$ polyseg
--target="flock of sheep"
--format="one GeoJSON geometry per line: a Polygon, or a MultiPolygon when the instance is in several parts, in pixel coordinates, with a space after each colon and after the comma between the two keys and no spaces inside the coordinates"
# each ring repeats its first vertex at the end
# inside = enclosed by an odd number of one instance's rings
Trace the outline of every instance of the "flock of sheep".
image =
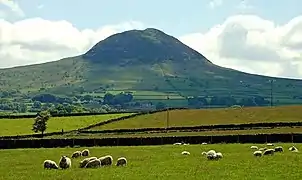
{"type": "MultiPolygon", "coordinates": [[[[269,148],[265,147],[259,148],[256,146],[251,146],[250,148],[255,150],[257,150],[253,152],[253,155],[256,157],[260,157],[264,155],[274,155],[275,152],[282,152],[284,151],[282,146],[278,146],[274,148],[269,148]]],[[[223,156],[221,152],[217,152],[214,150],[210,150],[207,152],[202,152],[202,155],[206,156],[208,160],[218,160],[222,158],[223,156]]],[[[294,146],[293,146],[289,148],[289,151],[294,152],[299,152],[299,150],[294,146]]],[[[190,145],[188,144],[183,142],[181,143],[175,143],[172,145],[190,145]]],[[[186,151],[184,151],[180,154],[185,155],[190,155],[190,152],[186,151]]],[[[270,143],[268,143],[267,146],[274,146],[274,144],[270,143]]],[[[207,143],[203,142],[202,145],[206,145],[207,143]]]]}
{"type": "MultiPolygon", "coordinates": [[[[79,167],[82,168],[99,168],[103,166],[111,166],[113,163],[113,157],[110,155],[103,156],[99,158],[95,157],[86,157],[90,155],[90,153],[88,149],[84,149],[83,151],[77,151],[73,153],[71,158],[78,158],[82,156],[87,158],[84,159],[80,162],[79,167]]],[[[57,169],[61,168],[62,169],[66,169],[71,168],[71,160],[70,158],[66,156],[62,156],[59,162],[59,165],[57,165],[55,161],[51,160],[45,160],[43,164],[45,170],[46,169],[57,169]]],[[[122,157],[118,158],[115,165],[118,166],[123,166],[127,165],[127,160],[125,157],[122,157]]]]}
{"type": "MultiPolygon", "coordinates": [[[[274,148],[269,148],[265,147],[263,148],[259,148],[256,146],[251,146],[250,148],[255,150],[257,151],[254,151],[253,155],[257,157],[261,157],[263,155],[274,155],[275,152],[282,152],[284,151],[282,146],[278,146],[274,148]]],[[[297,148],[294,146],[293,146],[289,148],[289,151],[294,152],[299,152],[297,148]]],[[[269,143],[268,142],[267,146],[274,146],[273,144],[269,143]]]]}

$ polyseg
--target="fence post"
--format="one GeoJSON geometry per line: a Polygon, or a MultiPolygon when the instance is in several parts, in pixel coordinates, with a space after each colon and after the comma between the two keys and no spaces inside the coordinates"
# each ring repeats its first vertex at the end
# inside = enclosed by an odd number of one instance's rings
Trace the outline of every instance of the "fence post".
{"type": "Polygon", "coordinates": [[[237,143],[240,143],[240,136],[241,135],[237,134],[237,143]]]}
{"type": "Polygon", "coordinates": [[[267,138],[268,135],[267,134],[265,135],[266,139],[266,143],[268,143],[268,140],[267,142],[268,136],[267,138]]]}
{"type": "Polygon", "coordinates": [[[294,142],[293,133],[291,133],[291,140],[293,144],[294,142]]]}
{"type": "Polygon", "coordinates": [[[210,140],[212,145],[213,142],[212,137],[213,137],[212,134],[210,140]]]}

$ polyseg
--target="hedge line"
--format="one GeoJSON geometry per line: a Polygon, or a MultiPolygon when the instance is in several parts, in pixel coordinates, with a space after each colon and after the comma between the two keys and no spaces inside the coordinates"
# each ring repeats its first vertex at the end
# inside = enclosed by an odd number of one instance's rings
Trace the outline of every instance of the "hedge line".
{"type": "MultiPolygon", "coordinates": [[[[143,132],[160,131],[158,132],[165,131],[194,131],[217,130],[221,129],[224,130],[243,130],[248,129],[263,128],[284,127],[302,126],[302,122],[274,122],[272,123],[256,123],[236,124],[231,124],[211,125],[198,126],[180,127],[159,128],[145,128],[125,129],[121,129],[101,130],[92,130],[84,131],[88,128],[84,129],[83,129],[78,130],[82,133],[116,133],[137,132],[143,132]]],[[[135,115],[134,116],[131,115],[133,118],[135,115]]],[[[125,116],[128,117],[130,116],[125,116]]]]}
{"type": "MultiPolygon", "coordinates": [[[[143,112],[141,111],[122,111],[120,112],[99,113],[79,113],[61,114],[51,114],[52,117],[65,117],[82,116],[91,116],[100,115],[113,114],[130,113],[141,113],[143,112]]],[[[34,118],[38,115],[34,114],[21,115],[17,115],[11,114],[13,115],[0,115],[0,119],[13,119],[30,118],[34,118]]],[[[142,113],[147,114],[150,113],[166,111],[168,109],[163,109],[163,110],[145,111],[142,113]]],[[[189,108],[167,108],[170,110],[174,110],[187,109],[189,108]]]]}
{"type": "Polygon", "coordinates": [[[202,142],[215,143],[264,143],[271,142],[269,143],[281,142],[286,143],[290,142],[295,143],[302,143],[302,134],[255,134],[253,135],[232,135],[210,136],[192,136],[170,137],[154,137],[138,138],[134,137],[122,138],[113,138],[91,139],[28,139],[18,139],[0,140],[0,149],[30,148],[45,148],[68,147],[81,146],[85,147],[100,146],[127,146],[150,145],[157,145],[172,144],[176,142],[184,142],[192,144],[201,144],[202,142]]]}

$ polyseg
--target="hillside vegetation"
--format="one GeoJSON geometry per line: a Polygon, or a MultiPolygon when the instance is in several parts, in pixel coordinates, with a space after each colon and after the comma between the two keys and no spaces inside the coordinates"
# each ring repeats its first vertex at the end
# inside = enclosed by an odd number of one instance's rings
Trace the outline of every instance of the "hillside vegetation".
{"type": "MultiPolygon", "coordinates": [[[[277,107],[262,107],[240,108],[230,108],[208,109],[199,109],[173,110],[169,111],[169,127],[197,126],[205,125],[226,124],[233,124],[254,123],[277,122],[298,122],[302,121],[302,113],[301,115],[302,106],[281,106],[277,107]]],[[[151,114],[143,115],[111,123],[101,126],[92,128],[91,130],[98,130],[121,129],[130,129],[158,127],[164,128],[167,127],[167,111],[151,114]]]]}

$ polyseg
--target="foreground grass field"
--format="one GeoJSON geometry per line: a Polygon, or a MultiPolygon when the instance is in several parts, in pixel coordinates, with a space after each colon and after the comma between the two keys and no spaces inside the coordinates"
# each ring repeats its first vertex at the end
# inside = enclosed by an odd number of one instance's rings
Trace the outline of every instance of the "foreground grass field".
{"type": "MultiPolygon", "coordinates": [[[[92,180],[103,179],[152,180],[156,179],[165,180],[210,180],[214,179],[233,180],[241,180],[245,179],[252,180],[277,180],[285,179],[298,180],[302,179],[302,170],[300,166],[302,162],[301,154],[289,152],[288,149],[292,144],[281,144],[284,148],[286,152],[270,156],[258,158],[253,156],[253,150],[250,149],[251,144],[217,144],[215,145],[200,145],[178,146],[169,145],[163,146],[144,146],[122,147],[101,147],[89,148],[92,156],[98,157],[109,154],[113,156],[115,162],[118,157],[123,156],[127,158],[129,164],[125,167],[115,167],[115,166],[97,169],[82,169],[78,168],[78,164],[81,159],[72,160],[72,168],[67,170],[44,170],[42,164],[45,159],[51,159],[58,162],[61,155],[70,155],[76,150],[81,150],[85,148],[33,149],[0,150],[0,156],[1,162],[6,166],[0,166],[1,179],[10,180],[30,180],[34,179],[55,180],[80,180],[87,179],[92,180]],[[218,161],[208,161],[200,152],[212,149],[223,153],[224,157],[218,161]],[[185,150],[189,151],[192,155],[186,156],[180,154],[185,150]]],[[[302,147],[302,144],[294,144],[298,149],[302,147]]]]}
{"type": "MultiPolygon", "coordinates": [[[[121,114],[111,114],[92,116],[86,116],[64,117],[51,117],[51,118],[48,122],[48,127],[46,132],[53,132],[60,131],[63,129],[65,131],[72,130],[84,127],[104,121],[111,119],[129,115],[132,115],[129,113],[123,113],[121,114]]],[[[34,119],[30,119],[24,118],[26,119],[0,119],[0,136],[13,135],[33,134],[32,127],[32,125],[34,121],[34,119]]]]}
{"type": "MultiPolygon", "coordinates": [[[[196,110],[191,109],[189,110],[173,110],[169,111],[169,127],[194,126],[204,125],[221,124],[232,124],[251,123],[274,122],[297,122],[302,121],[302,113],[301,115],[302,106],[280,106],[278,107],[263,107],[241,108],[206,109],[196,110]]],[[[90,129],[93,130],[118,129],[148,128],[151,127],[166,127],[167,125],[166,118],[167,120],[167,112],[159,112],[159,113],[143,115],[112,123],[90,129]]]]}

